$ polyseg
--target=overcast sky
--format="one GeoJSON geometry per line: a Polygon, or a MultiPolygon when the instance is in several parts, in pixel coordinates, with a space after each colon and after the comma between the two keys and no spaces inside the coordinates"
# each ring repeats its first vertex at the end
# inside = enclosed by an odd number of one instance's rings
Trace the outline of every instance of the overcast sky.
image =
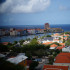
{"type": "Polygon", "coordinates": [[[49,22],[47,23],[54,24],[70,24],[70,0],[0,0],[0,26],[3,25],[44,25],[44,23],[49,22]]]}

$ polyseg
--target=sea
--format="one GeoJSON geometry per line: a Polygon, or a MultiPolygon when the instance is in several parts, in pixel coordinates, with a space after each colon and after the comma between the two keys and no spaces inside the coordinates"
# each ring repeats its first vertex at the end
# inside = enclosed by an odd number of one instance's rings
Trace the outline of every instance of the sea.
{"type": "MultiPolygon", "coordinates": [[[[4,36],[0,38],[0,42],[9,42],[13,43],[15,41],[20,41],[22,39],[26,40],[28,38],[32,39],[36,36],[40,37],[45,35],[45,34],[35,34],[37,35],[33,35],[23,36],[18,36],[14,37],[8,36],[4,36]]],[[[0,26],[0,29],[8,29],[12,28],[21,29],[26,29],[24,28],[30,29],[39,28],[44,29],[44,25],[7,25],[9,26],[5,25],[7,26],[0,26]]],[[[69,32],[70,30],[70,24],[58,24],[54,25],[54,24],[49,26],[52,28],[60,28],[64,29],[64,32],[69,32]]],[[[47,35],[51,35],[51,33],[46,33],[46,36],[47,35]]]]}

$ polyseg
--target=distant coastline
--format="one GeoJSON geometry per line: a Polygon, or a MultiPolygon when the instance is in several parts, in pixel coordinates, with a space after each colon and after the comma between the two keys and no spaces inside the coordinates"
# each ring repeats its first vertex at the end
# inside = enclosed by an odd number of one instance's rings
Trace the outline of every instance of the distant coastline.
{"type": "MultiPolygon", "coordinates": [[[[11,28],[21,29],[23,29],[27,28],[28,29],[39,28],[43,29],[45,27],[42,25],[7,25],[9,26],[5,25],[7,26],[0,26],[0,30],[2,28],[8,29],[11,28]]],[[[70,31],[70,24],[55,24],[57,25],[54,24],[49,26],[52,28],[60,28],[64,29],[65,33],[67,31],[70,31]]]]}

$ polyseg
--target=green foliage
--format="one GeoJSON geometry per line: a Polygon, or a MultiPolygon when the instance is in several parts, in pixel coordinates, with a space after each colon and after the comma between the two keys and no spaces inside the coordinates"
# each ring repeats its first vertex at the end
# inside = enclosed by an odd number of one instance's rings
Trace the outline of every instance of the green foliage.
{"type": "Polygon", "coordinates": [[[70,46],[70,40],[69,38],[66,42],[66,45],[69,46],[70,46]]]}
{"type": "Polygon", "coordinates": [[[49,49],[50,48],[50,44],[48,45],[46,45],[45,49],[49,49]]]}
{"type": "Polygon", "coordinates": [[[65,43],[65,39],[63,39],[63,43],[65,43]]]}
{"type": "Polygon", "coordinates": [[[31,40],[30,45],[34,45],[38,44],[38,42],[36,38],[35,38],[31,40]]]}
{"type": "Polygon", "coordinates": [[[20,45],[22,45],[25,40],[20,40],[19,43],[20,41],[20,45]]]}
{"type": "Polygon", "coordinates": [[[65,32],[65,34],[69,34],[70,36],[70,32],[65,32]]]}
{"type": "Polygon", "coordinates": [[[0,69],[5,70],[25,70],[24,67],[25,66],[16,65],[7,61],[2,58],[0,58],[0,69]]]}
{"type": "Polygon", "coordinates": [[[35,67],[38,66],[39,63],[35,61],[33,61],[30,65],[29,70],[35,70],[35,67]]]}
{"type": "Polygon", "coordinates": [[[51,37],[51,35],[47,35],[46,37],[51,37]]]}
{"type": "Polygon", "coordinates": [[[59,37],[59,40],[61,40],[61,37],[59,37]]]}
{"type": "Polygon", "coordinates": [[[62,46],[58,43],[56,42],[52,43],[55,44],[59,46],[62,46]]]}
{"type": "Polygon", "coordinates": [[[6,45],[0,44],[0,52],[8,52],[9,51],[9,47],[6,45]]]}
{"type": "Polygon", "coordinates": [[[11,48],[12,52],[14,52],[21,53],[22,49],[21,47],[13,47],[11,48]]]}
{"type": "Polygon", "coordinates": [[[14,45],[17,44],[17,41],[14,41],[13,45],[14,43],[14,45]]]}
{"type": "Polygon", "coordinates": [[[49,56],[49,64],[51,64],[52,65],[54,61],[54,56],[49,56]]]}

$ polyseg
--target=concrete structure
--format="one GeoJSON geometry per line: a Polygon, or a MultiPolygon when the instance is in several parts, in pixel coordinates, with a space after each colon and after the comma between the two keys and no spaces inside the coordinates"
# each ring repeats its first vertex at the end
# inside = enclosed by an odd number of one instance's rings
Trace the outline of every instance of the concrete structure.
{"type": "Polygon", "coordinates": [[[62,50],[62,52],[70,52],[70,46],[66,47],[65,46],[62,50]]]}
{"type": "Polygon", "coordinates": [[[45,37],[44,39],[40,40],[40,43],[44,43],[42,44],[49,42],[53,42],[51,43],[57,42],[58,43],[62,43],[62,41],[58,39],[56,39],[53,37],[45,37]]]}
{"type": "Polygon", "coordinates": [[[35,29],[36,34],[44,33],[44,29],[35,29]]]}
{"type": "Polygon", "coordinates": [[[23,30],[21,29],[17,29],[16,32],[17,30],[17,35],[20,36],[24,35],[23,34],[23,30]]]}
{"type": "Polygon", "coordinates": [[[17,30],[15,28],[11,28],[10,31],[10,36],[17,36],[17,30]]]}
{"type": "Polygon", "coordinates": [[[43,39],[42,38],[42,43],[50,42],[53,41],[54,38],[52,37],[47,37],[43,39]]]}
{"type": "Polygon", "coordinates": [[[6,34],[6,30],[4,29],[0,29],[0,36],[5,36],[6,34]]]}
{"type": "Polygon", "coordinates": [[[19,53],[19,54],[15,56],[11,56],[6,60],[12,63],[21,65],[25,67],[26,69],[27,70],[28,68],[27,64],[27,60],[25,60],[29,57],[25,56],[25,54],[23,53],[19,53]]]}
{"type": "Polygon", "coordinates": [[[31,34],[36,34],[35,31],[35,29],[27,29],[28,33],[31,34]]]}
{"type": "Polygon", "coordinates": [[[50,28],[50,27],[49,23],[45,23],[44,29],[45,28],[46,29],[50,28]]]}

